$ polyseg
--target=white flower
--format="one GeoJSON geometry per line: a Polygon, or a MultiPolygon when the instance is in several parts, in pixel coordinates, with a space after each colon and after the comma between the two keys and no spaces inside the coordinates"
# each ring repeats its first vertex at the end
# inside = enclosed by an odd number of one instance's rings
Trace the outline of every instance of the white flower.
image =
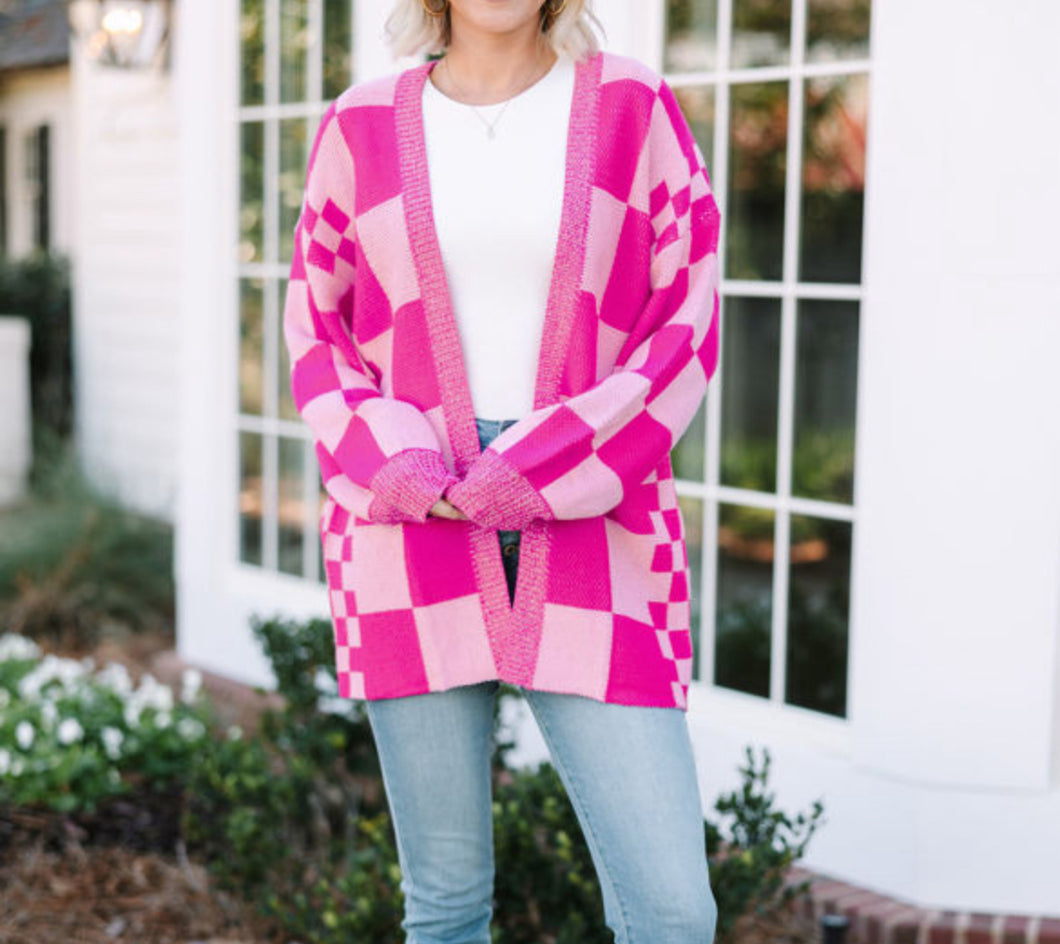
{"type": "Polygon", "coordinates": [[[168,728],[170,725],[172,717],[169,711],[164,710],[162,711],[158,711],[155,716],[155,724],[157,728],[162,729],[168,728]]]}
{"type": "Polygon", "coordinates": [[[18,660],[37,659],[41,653],[40,647],[32,640],[18,633],[5,633],[0,636],[0,662],[18,660]]]}
{"type": "Polygon", "coordinates": [[[5,775],[10,771],[12,763],[12,756],[10,751],[4,748],[0,748],[0,776],[5,775]]]}
{"type": "Polygon", "coordinates": [[[192,667],[186,667],[182,674],[182,683],[181,700],[186,703],[193,702],[201,689],[203,676],[200,670],[192,667]]]}
{"type": "Polygon", "coordinates": [[[82,738],[85,731],[76,718],[64,718],[59,725],[57,735],[59,742],[64,745],[68,745],[82,738]]]}
{"type": "Polygon", "coordinates": [[[151,707],[161,711],[171,711],[174,705],[173,691],[167,686],[157,680],[152,673],[148,672],[142,676],[139,688],[133,693],[133,697],[140,701],[144,707],[151,707]]]}
{"type": "Polygon", "coordinates": [[[198,739],[204,735],[205,731],[205,727],[202,722],[195,718],[189,717],[183,717],[178,721],[177,726],[178,731],[182,738],[189,741],[198,739]]]}
{"type": "Polygon", "coordinates": [[[124,706],[123,715],[126,725],[130,728],[135,728],[139,726],[141,710],[139,702],[130,701],[124,706]]]}
{"type": "Polygon", "coordinates": [[[50,729],[54,725],[57,718],[57,708],[55,702],[50,699],[44,699],[41,704],[41,716],[42,726],[50,729]]]}
{"type": "Polygon", "coordinates": [[[95,667],[95,659],[91,656],[85,656],[80,661],[81,666],[86,673],[93,671],[95,667]]]}
{"type": "Polygon", "coordinates": [[[120,755],[121,746],[124,739],[124,733],[119,729],[112,726],[106,726],[101,730],[101,735],[103,742],[105,751],[110,759],[117,759],[120,755]]]}
{"type": "Polygon", "coordinates": [[[84,669],[80,663],[70,659],[63,659],[49,653],[28,673],[19,682],[19,692],[26,701],[36,700],[45,686],[57,681],[64,691],[76,692],[82,685],[82,681],[86,674],[84,669]]]}
{"type": "Polygon", "coordinates": [[[104,669],[97,673],[95,677],[97,682],[119,695],[124,696],[128,695],[133,689],[131,678],[125,665],[117,662],[109,662],[104,669]]]}
{"type": "Polygon", "coordinates": [[[7,689],[3,688],[0,688],[0,710],[5,708],[11,703],[11,696],[7,689]]]}
{"type": "Polygon", "coordinates": [[[20,776],[24,770],[24,763],[21,757],[16,756],[11,765],[11,770],[10,772],[12,776],[20,776]]]}
{"type": "Polygon", "coordinates": [[[32,724],[26,720],[22,720],[16,727],[16,739],[20,747],[24,750],[29,750],[33,743],[35,735],[35,731],[32,724]]]}
{"type": "Polygon", "coordinates": [[[237,739],[241,738],[243,733],[241,727],[237,725],[230,725],[227,730],[227,737],[230,739],[237,739]]]}

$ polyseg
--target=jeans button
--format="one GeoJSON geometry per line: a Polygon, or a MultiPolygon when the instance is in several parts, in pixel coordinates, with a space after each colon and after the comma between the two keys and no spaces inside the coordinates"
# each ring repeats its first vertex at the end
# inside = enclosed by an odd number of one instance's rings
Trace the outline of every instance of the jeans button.
{"type": "Polygon", "coordinates": [[[508,544],[503,547],[503,552],[505,556],[510,557],[514,556],[518,550],[518,546],[514,544],[508,544]]]}

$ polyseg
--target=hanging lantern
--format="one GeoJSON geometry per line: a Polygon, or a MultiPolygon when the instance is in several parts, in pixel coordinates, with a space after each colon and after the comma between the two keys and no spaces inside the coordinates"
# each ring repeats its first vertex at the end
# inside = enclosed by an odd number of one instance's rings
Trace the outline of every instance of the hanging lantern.
{"type": "Polygon", "coordinates": [[[72,32],[81,44],[88,59],[104,65],[126,68],[144,68],[158,64],[164,68],[167,64],[172,8],[171,0],[67,0],[67,15],[72,32]]]}

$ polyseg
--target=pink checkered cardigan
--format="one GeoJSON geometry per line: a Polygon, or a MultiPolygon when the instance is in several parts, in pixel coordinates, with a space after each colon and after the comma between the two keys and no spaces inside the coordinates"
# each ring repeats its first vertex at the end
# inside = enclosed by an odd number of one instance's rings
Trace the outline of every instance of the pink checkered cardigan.
{"type": "Polygon", "coordinates": [[[297,409],[312,431],[326,494],[319,522],[342,697],[372,699],[419,694],[492,679],[531,689],[583,695],[603,702],[686,709],[692,666],[689,568],[669,453],[697,411],[718,360],[718,212],[703,156],[669,87],[656,72],[632,58],[601,51],[576,63],[561,220],[537,368],[534,409],[480,451],[458,333],[433,220],[422,116],[422,90],[435,60],[345,89],[323,115],[312,147],[285,303],[284,336],[292,360],[291,385],[297,409]],[[515,603],[510,604],[496,530],[523,531],[515,603]],[[466,522],[427,515],[443,495],[470,516],[466,522]]]}

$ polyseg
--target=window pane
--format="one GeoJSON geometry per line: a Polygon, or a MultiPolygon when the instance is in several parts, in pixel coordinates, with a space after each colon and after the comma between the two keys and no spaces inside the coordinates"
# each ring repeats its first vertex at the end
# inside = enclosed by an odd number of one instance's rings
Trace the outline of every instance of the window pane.
{"type": "Polygon", "coordinates": [[[867,58],[869,54],[869,42],[871,11],[871,0],[808,0],[807,21],[807,42],[806,59],[811,62],[830,61],[846,59],[867,58]]]}
{"type": "Polygon", "coordinates": [[[287,280],[280,280],[278,284],[277,325],[277,332],[279,355],[278,359],[277,392],[278,413],[281,419],[297,420],[301,417],[295,407],[291,386],[291,374],[290,353],[284,339],[283,324],[287,287],[287,280]]]}
{"type": "Polygon", "coordinates": [[[239,408],[244,413],[261,415],[263,411],[264,328],[263,313],[263,281],[259,279],[240,279],[240,346],[239,383],[239,408]]]}
{"type": "Polygon", "coordinates": [[[856,301],[801,300],[798,306],[792,493],[803,497],[849,503],[853,500],[856,404],[858,359],[859,310],[856,301]]]}
{"type": "Polygon", "coordinates": [[[715,684],[764,697],[769,697],[775,515],[772,510],[746,506],[719,504],[719,513],[716,636],[715,641],[715,684]]]}
{"type": "Polygon", "coordinates": [[[715,88],[711,86],[688,86],[674,88],[676,98],[704,155],[709,173],[713,168],[713,150],[715,107],[715,88]]]}
{"type": "Polygon", "coordinates": [[[305,119],[297,118],[280,121],[280,168],[278,193],[279,205],[279,244],[280,260],[284,262],[290,259],[293,252],[293,231],[298,219],[303,195],[308,154],[307,145],[308,124],[305,119]]]}
{"type": "Polygon", "coordinates": [[[241,69],[241,102],[245,105],[261,104],[264,99],[264,74],[265,70],[264,49],[264,0],[243,0],[241,8],[240,23],[241,69]]]}
{"type": "Polygon", "coordinates": [[[733,68],[743,68],[786,64],[790,58],[791,0],[733,0],[733,24],[731,64],[733,68]]]}
{"type": "Polygon", "coordinates": [[[722,362],[725,366],[722,382],[720,482],[725,485],[771,493],[776,489],[781,304],[779,299],[752,297],[731,297],[725,299],[722,329],[722,362]]]}
{"type": "Polygon", "coordinates": [[[679,496],[679,504],[685,529],[685,539],[690,571],[689,578],[690,584],[689,588],[691,605],[691,633],[693,654],[693,679],[701,678],[695,664],[698,662],[699,642],[703,635],[701,611],[702,539],[703,504],[701,500],[685,496],[679,496]]]}
{"type": "Polygon", "coordinates": [[[239,224],[240,240],[238,255],[240,262],[262,261],[263,256],[263,196],[264,192],[263,171],[264,147],[264,127],[262,122],[245,122],[241,128],[241,149],[240,218],[239,224]]]}
{"type": "Polygon", "coordinates": [[[34,247],[47,250],[51,244],[51,219],[50,126],[43,123],[35,131],[37,172],[36,189],[36,197],[34,203],[34,247]]]}
{"type": "Polygon", "coordinates": [[[787,703],[839,716],[845,718],[848,671],[848,623],[852,525],[848,522],[792,514],[791,529],[787,663],[785,684],[787,703]]]}
{"type": "Polygon", "coordinates": [[[308,0],[280,0],[280,102],[296,102],[308,100],[307,77],[308,50],[310,42],[310,34],[308,24],[308,0]]]}
{"type": "Polygon", "coordinates": [[[731,279],[776,280],[782,277],[788,101],[788,81],[734,85],[731,89],[731,122],[727,219],[726,273],[731,279]]]}
{"type": "Polygon", "coordinates": [[[307,444],[303,439],[281,437],[278,441],[279,479],[279,493],[277,527],[278,569],[282,572],[301,576],[303,572],[303,555],[306,520],[303,479],[307,444]]]}
{"type": "Polygon", "coordinates": [[[675,477],[688,481],[700,482],[704,480],[705,462],[705,423],[706,399],[704,399],[690,425],[671,453],[671,461],[675,477]]]}
{"type": "Polygon", "coordinates": [[[324,0],[323,88],[323,97],[329,100],[338,96],[352,82],[352,34],[351,27],[352,15],[351,0],[324,0]]]}
{"type": "Polygon", "coordinates": [[[262,526],[263,504],[263,491],[262,476],[263,460],[262,437],[256,433],[241,431],[239,435],[239,457],[240,479],[239,502],[239,530],[240,540],[239,559],[243,562],[260,565],[263,560],[262,526]]]}
{"type": "Polygon", "coordinates": [[[717,67],[717,0],[668,0],[666,10],[666,46],[664,52],[664,69],[676,71],[696,71],[711,70],[717,67]]]}
{"type": "Polygon", "coordinates": [[[857,283],[861,280],[862,243],[868,98],[868,79],[866,74],[811,78],[806,81],[802,180],[800,280],[857,283]]]}

